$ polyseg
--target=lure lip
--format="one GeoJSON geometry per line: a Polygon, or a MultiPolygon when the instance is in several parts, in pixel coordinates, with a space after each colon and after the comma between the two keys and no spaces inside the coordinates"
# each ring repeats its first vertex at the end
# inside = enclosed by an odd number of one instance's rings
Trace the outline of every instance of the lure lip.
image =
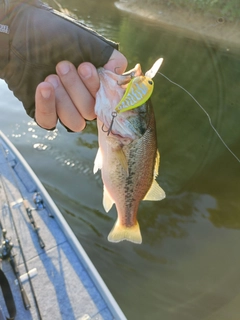
{"type": "Polygon", "coordinates": [[[163,58],[159,58],[153,65],[145,74],[145,76],[150,78],[152,79],[156,74],[160,68],[163,62],[163,58]]]}

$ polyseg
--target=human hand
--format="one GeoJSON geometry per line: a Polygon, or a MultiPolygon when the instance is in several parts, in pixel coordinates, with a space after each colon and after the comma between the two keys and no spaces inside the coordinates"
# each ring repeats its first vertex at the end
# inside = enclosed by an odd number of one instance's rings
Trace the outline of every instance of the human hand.
{"type": "MultiPolygon", "coordinates": [[[[93,120],[96,116],[94,111],[95,99],[95,95],[99,88],[99,77],[96,69],[91,63],[85,62],[79,65],[78,69],[68,61],[61,61],[56,67],[57,75],[51,75],[46,78],[44,82],[40,83],[37,88],[35,97],[36,101],[36,107],[35,118],[37,123],[42,127],[46,129],[51,129],[55,128],[58,118],[68,130],[76,132],[81,131],[85,128],[86,120],[93,120]]],[[[126,58],[119,52],[115,50],[104,68],[122,73],[126,70],[127,62],[126,58]]]]}
{"type": "Polygon", "coordinates": [[[75,131],[81,130],[85,124],[84,118],[90,119],[94,118],[93,108],[94,102],[94,91],[99,86],[99,82],[95,67],[118,68],[118,58],[113,57],[116,53],[123,58],[126,69],[126,59],[117,50],[118,44],[106,39],[84,25],[75,20],[53,10],[37,0],[9,0],[7,13],[0,22],[11,31],[7,34],[0,34],[0,41],[3,36],[9,45],[0,50],[1,61],[7,61],[0,65],[0,77],[4,79],[14,94],[23,104],[27,112],[31,117],[36,119],[40,126],[50,128],[55,126],[58,116],[64,125],[75,131]],[[85,67],[81,67],[76,71],[77,67],[86,61],[91,62],[92,75],[83,75],[85,67]],[[66,64],[70,67],[69,72],[64,74],[60,71],[66,64]],[[45,104],[43,102],[44,96],[40,96],[41,90],[45,91],[45,104]],[[46,98],[49,93],[47,89],[51,89],[48,103],[46,98]],[[37,109],[35,111],[35,91],[36,93],[37,109]]]}

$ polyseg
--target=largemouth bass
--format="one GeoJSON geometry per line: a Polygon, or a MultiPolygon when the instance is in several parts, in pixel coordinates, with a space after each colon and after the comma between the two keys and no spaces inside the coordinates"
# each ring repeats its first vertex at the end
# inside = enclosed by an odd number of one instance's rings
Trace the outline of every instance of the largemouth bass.
{"type": "MultiPolygon", "coordinates": [[[[113,228],[107,239],[112,242],[118,242],[126,240],[136,243],[141,243],[142,239],[137,217],[138,206],[141,200],[161,200],[165,197],[165,193],[155,180],[158,174],[160,155],[157,149],[157,143],[155,119],[153,108],[149,96],[145,95],[141,91],[141,84],[146,90],[146,77],[142,75],[141,67],[138,63],[134,69],[124,75],[118,75],[102,68],[98,69],[100,80],[100,88],[97,94],[96,99],[95,111],[97,116],[99,149],[94,164],[94,173],[101,169],[103,185],[103,205],[107,213],[115,202],[118,215],[117,220],[113,228]],[[125,86],[132,81],[137,83],[136,90],[125,86]],[[134,107],[134,101],[141,100],[144,102],[140,105],[134,107]],[[132,99],[133,103],[128,103],[132,99]],[[146,101],[143,100],[147,96],[146,101]],[[122,110],[126,106],[126,110],[122,110]]],[[[146,74],[152,78],[156,72],[152,68],[146,74]]]]}

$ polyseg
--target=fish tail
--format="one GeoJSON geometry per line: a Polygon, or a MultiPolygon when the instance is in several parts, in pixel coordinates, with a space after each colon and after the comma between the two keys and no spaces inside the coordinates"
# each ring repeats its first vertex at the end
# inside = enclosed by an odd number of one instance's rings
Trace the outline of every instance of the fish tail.
{"type": "Polygon", "coordinates": [[[119,223],[119,221],[117,220],[113,228],[109,234],[108,237],[108,241],[117,243],[118,242],[122,242],[120,241],[126,240],[137,244],[141,244],[142,242],[142,238],[138,222],[132,226],[130,227],[128,227],[119,223]]]}

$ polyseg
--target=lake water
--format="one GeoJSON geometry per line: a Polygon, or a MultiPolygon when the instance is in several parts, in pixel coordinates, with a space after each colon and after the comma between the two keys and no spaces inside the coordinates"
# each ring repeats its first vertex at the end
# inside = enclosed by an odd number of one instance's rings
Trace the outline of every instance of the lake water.
{"type": "MultiPolygon", "coordinates": [[[[25,113],[21,104],[8,89],[4,82],[0,81],[0,128],[20,150],[43,183],[60,209],[129,320],[227,320],[239,320],[240,308],[240,175],[240,164],[225,147],[211,127],[207,116],[187,93],[158,74],[154,79],[155,89],[152,98],[156,115],[159,149],[161,153],[161,163],[158,181],[167,194],[166,199],[160,202],[142,202],[139,209],[138,216],[143,238],[142,246],[126,242],[114,244],[108,242],[107,237],[116,219],[116,212],[114,208],[107,215],[102,206],[102,185],[100,176],[92,173],[93,162],[97,149],[97,132],[95,122],[90,123],[83,133],[68,133],[60,125],[55,132],[47,132],[38,127],[25,113]]],[[[219,44],[215,45],[204,39],[195,39],[180,32],[170,31],[155,23],[118,10],[112,0],[96,1],[61,0],[61,5],[77,16],[81,20],[107,37],[120,42],[120,48],[128,59],[130,69],[139,61],[146,72],[157,58],[163,57],[162,73],[189,91],[207,111],[220,135],[235,154],[240,158],[240,51],[219,44]]]]}

